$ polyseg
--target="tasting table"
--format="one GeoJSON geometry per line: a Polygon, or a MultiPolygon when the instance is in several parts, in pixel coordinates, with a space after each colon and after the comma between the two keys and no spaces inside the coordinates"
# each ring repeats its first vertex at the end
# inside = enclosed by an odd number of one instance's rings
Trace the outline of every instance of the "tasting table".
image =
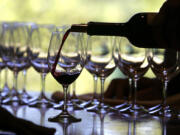
{"type": "Polygon", "coordinates": [[[65,125],[58,123],[49,122],[47,118],[55,116],[61,112],[61,110],[57,110],[52,108],[48,109],[36,108],[25,106],[14,107],[10,106],[3,105],[3,107],[10,111],[12,114],[20,118],[31,121],[36,124],[41,125],[47,127],[51,127],[56,129],[56,131],[55,135],[180,135],[180,118],[176,117],[177,118],[163,118],[155,116],[150,116],[150,115],[139,117],[130,117],[121,113],[110,113],[105,115],[101,115],[90,112],[88,112],[85,110],[74,111],[70,110],[70,113],[76,117],[82,119],[81,122],[69,124],[70,125],[65,125]]]}

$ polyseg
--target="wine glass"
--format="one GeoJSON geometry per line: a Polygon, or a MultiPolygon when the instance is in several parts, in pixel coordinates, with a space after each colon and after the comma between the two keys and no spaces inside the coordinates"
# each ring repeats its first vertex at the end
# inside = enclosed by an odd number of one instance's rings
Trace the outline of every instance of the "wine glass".
{"type": "Polygon", "coordinates": [[[36,98],[29,101],[29,106],[33,107],[37,107],[48,108],[53,106],[54,105],[52,101],[46,97],[45,92],[45,81],[47,73],[49,73],[48,63],[47,59],[49,42],[51,37],[51,34],[54,30],[55,32],[55,26],[51,24],[39,24],[35,25],[32,25],[31,27],[29,43],[31,51],[30,58],[31,64],[36,71],[41,74],[41,90],[40,95],[36,98]]]}
{"type": "MultiPolygon", "coordinates": [[[[4,69],[6,65],[5,64],[2,59],[2,52],[1,52],[3,49],[1,45],[0,46],[0,85],[1,83],[1,73],[2,69],[4,69]]],[[[2,98],[1,94],[2,90],[1,92],[1,86],[0,88],[0,103],[1,105],[2,98]]]]}
{"type": "Polygon", "coordinates": [[[148,61],[153,72],[156,76],[157,78],[161,80],[163,85],[162,94],[162,102],[159,106],[158,104],[158,108],[152,109],[151,109],[149,113],[165,117],[170,117],[174,115],[175,113],[167,104],[166,98],[167,96],[167,90],[169,81],[174,77],[180,72],[179,68],[180,62],[180,55],[178,51],[169,49],[151,49],[151,50],[148,57],[148,61]]]}
{"type": "Polygon", "coordinates": [[[3,22],[2,25],[1,34],[1,38],[0,42],[2,43],[0,43],[2,47],[1,50],[1,57],[3,61],[5,64],[5,73],[4,75],[5,81],[4,85],[2,89],[1,95],[4,100],[5,98],[9,97],[10,91],[10,89],[7,82],[8,76],[8,68],[6,63],[7,61],[7,56],[6,58],[7,53],[5,53],[6,51],[6,43],[7,45],[9,41],[6,39],[5,38],[5,33],[8,33],[6,32],[9,28],[7,27],[13,23],[7,22],[3,22]]]}
{"type": "Polygon", "coordinates": [[[15,22],[10,25],[7,26],[7,28],[4,32],[4,39],[7,40],[6,49],[5,53],[7,54],[6,61],[7,59],[6,63],[9,69],[13,71],[14,76],[13,87],[11,90],[10,97],[4,100],[3,101],[4,104],[11,104],[15,102],[22,105],[27,104],[26,102],[22,100],[20,95],[18,91],[17,92],[18,86],[17,80],[18,78],[18,73],[25,68],[29,60],[28,57],[27,50],[27,46],[26,41],[27,43],[27,38],[26,31],[24,26],[17,22],[15,22]]]}
{"type": "Polygon", "coordinates": [[[88,40],[87,59],[86,67],[93,69],[91,71],[99,77],[100,77],[101,83],[101,92],[99,101],[98,105],[95,105],[94,107],[90,107],[86,109],[89,111],[90,111],[102,114],[108,113],[111,110],[110,107],[104,104],[104,84],[106,79],[114,70],[116,66],[114,62],[112,53],[113,51],[113,37],[107,36],[90,36],[88,40]]]}
{"type": "Polygon", "coordinates": [[[86,64],[85,67],[87,71],[91,74],[92,74],[93,78],[93,86],[94,84],[93,91],[93,96],[91,100],[83,103],[81,105],[85,107],[85,108],[89,108],[89,106],[92,110],[93,109],[97,108],[97,106],[99,103],[97,95],[97,90],[98,76],[97,76],[95,68],[92,67],[91,64],[86,64]]]}
{"type": "MultiPolygon", "coordinates": [[[[28,94],[27,89],[26,91],[27,77],[27,71],[31,66],[30,59],[26,66],[26,68],[22,71],[23,75],[23,81],[24,79],[23,83],[23,87],[22,91],[21,96],[22,99],[27,101],[28,103],[28,100],[32,98],[32,96],[28,94]]],[[[37,25],[35,23],[31,22],[23,22],[22,25],[24,25],[26,29],[26,33],[28,37],[27,43],[28,47],[28,48],[27,51],[28,49],[28,54],[32,53],[31,52],[29,45],[29,37],[31,28],[33,25],[37,25]]]]}
{"type": "Polygon", "coordinates": [[[124,111],[131,115],[135,116],[147,113],[145,108],[136,104],[137,94],[136,96],[137,88],[137,84],[139,79],[146,73],[149,68],[149,65],[147,61],[147,50],[143,48],[139,48],[134,46],[129,42],[127,38],[123,37],[117,37],[118,45],[119,45],[118,49],[119,49],[118,61],[117,65],[122,72],[132,80],[132,86],[130,86],[132,89],[133,98],[131,107],[126,108],[123,110],[124,109],[120,109],[120,111],[124,111]]]}
{"type": "MultiPolygon", "coordinates": [[[[1,44],[2,38],[1,40],[2,36],[2,27],[3,29],[2,24],[0,24],[0,86],[1,84],[1,73],[2,69],[6,68],[5,67],[5,64],[2,59],[3,50],[3,46],[1,44]]],[[[0,103],[1,105],[2,98],[1,94],[2,90],[1,92],[1,86],[0,88],[0,103]]]]}
{"type": "MultiPolygon", "coordinates": [[[[67,102],[68,109],[73,110],[82,110],[84,106],[80,104],[82,104],[85,102],[79,99],[78,98],[76,94],[76,81],[74,81],[71,85],[71,87],[69,91],[68,89],[67,102]],[[72,91],[72,95],[70,94],[70,90],[72,91]]],[[[60,32],[62,34],[66,32],[70,27],[70,25],[61,25],[63,26],[58,26],[56,27],[56,31],[60,32]]],[[[62,109],[63,107],[63,103],[64,105],[63,100],[62,102],[55,106],[53,107],[56,109],[62,109]]],[[[85,44],[85,39],[86,41],[85,36],[85,34],[82,34],[80,35],[84,37],[82,39],[81,37],[83,44],[85,44]]]]}
{"type": "MultiPolygon", "coordinates": [[[[121,110],[119,109],[125,110],[129,109],[131,106],[130,101],[131,103],[130,99],[131,101],[132,93],[132,88],[130,87],[129,90],[128,94],[128,98],[127,101],[126,101],[123,103],[115,106],[114,109],[117,110],[121,110]]],[[[114,61],[118,68],[119,58],[119,45],[118,38],[115,38],[115,42],[113,48],[113,57],[114,61]]],[[[132,83],[132,79],[130,78],[128,78],[129,82],[129,86],[131,86],[133,85],[130,83],[132,83]]]]}
{"type": "Polygon", "coordinates": [[[50,71],[52,75],[56,80],[59,83],[63,86],[64,96],[64,102],[62,112],[58,115],[52,118],[49,118],[49,121],[54,122],[66,123],[77,122],[81,121],[81,119],[76,118],[70,114],[68,113],[67,106],[67,98],[68,86],[75,81],[80,74],[82,70],[84,65],[85,55],[82,39],[82,38],[81,34],[74,32],[69,33],[69,37],[66,33],[57,32],[53,32],[52,34],[48,52],[48,63],[50,71]],[[64,34],[64,36],[62,42],[61,41],[61,37],[59,37],[63,34],[64,34]],[[67,37],[66,43],[65,41],[65,37],[67,37]]]}

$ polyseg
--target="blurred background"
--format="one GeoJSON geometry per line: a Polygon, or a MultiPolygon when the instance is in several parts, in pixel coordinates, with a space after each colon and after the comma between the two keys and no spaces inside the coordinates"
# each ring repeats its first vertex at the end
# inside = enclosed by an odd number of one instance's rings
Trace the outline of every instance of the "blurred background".
{"type": "MultiPolygon", "coordinates": [[[[54,24],[60,26],[64,24],[85,23],[92,21],[117,22],[125,22],[129,20],[131,16],[139,12],[158,12],[165,0],[0,0],[0,22],[7,21],[35,22],[37,23],[54,24]]],[[[81,94],[88,93],[92,92],[93,84],[93,80],[92,76],[84,69],[80,77],[76,80],[76,84],[77,94],[81,94]]],[[[27,90],[31,90],[36,91],[40,90],[40,77],[38,73],[32,68],[30,68],[27,73],[27,90]]],[[[53,92],[58,90],[62,90],[62,88],[52,77],[49,73],[46,80],[46,90],[49,92],[53,92]]],[[[106,89],[113,78],[126,78],[117,68],[107,80],[105,87],[106,89]]],[[[8,78],[8,82],[10,87],[12,86],[12,74],[9,70],[8,78]]],[[[19,85],[19,89],[22,89],[22,83],[23,81],[21,72],[18,79],[19,85]]],[[[1,78],[1,87],[3,86],[4,80],[4,71],[2,71],[1,78]]],[[[153,77],[151,70],[145,76],[153,77]]],[[[97,90],[100,91],[100,89],[97,90]]]]}

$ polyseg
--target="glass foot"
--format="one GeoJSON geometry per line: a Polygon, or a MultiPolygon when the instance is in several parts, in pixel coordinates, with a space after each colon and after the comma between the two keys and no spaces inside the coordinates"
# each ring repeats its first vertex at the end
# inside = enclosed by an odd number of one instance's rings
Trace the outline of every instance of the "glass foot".
{"type": "Polygon", "coordinates": [[[81,104],[81,107],[82,105],[85,109],[86,108],[92,107],[99,104],[99,101],[97,99],[93,99],[93,100],[88,101],[81,104]]]}
{"type": "Polygon", "coordinates": [[[48,121],[52,122],[65,123],[63,124],[68,123],[79,122],[82,120],[80,118],[76,118],[68,113],[69,112],[63,112],[58,115],[52,118],[49,118],[48,121]]]}
{"type": "Polygon", "coordinates": [[[155,116],[166,117],[176,117],[178,113],[174,110],[171,108],[169,107],[171,106],[166,106],[164,109],[162,105],[159,106],[159,107],[151,111],[149,111],[149,114],[151,114],[155,116]]]}
{"type": "Polygon", "coordinates": [[[154,111],[160,108],[161,106],[161,104],[158,104],[158,105],[148,108],[148,110],[149,112],[154,111]]]}
{"type": "Polygon", "coordinates": [[[67,104],[68,108],[68,109],[73,110],[81,110],[85,109],[81,106],[75,103],[70,100],[70,102],[69,100],[67,104]]]}
{"type": "Polygon", "coordinates": [[[101,104],[97,105],[95,105],[86,109],[88,112],[94,112],[98,114],[104,114],[108,113],[112,111],[113,111],[115,110],[111,110],[113,109],[107,105],[101,104]]]}
{"type": "MultiPolygon", "coordinates": [[[[76,110],[82,110],[85,109],[81,106],[77,104],[70,101],[68,101],[67,106],[67,107],[69,111],[76,110]]],[[[62,110],[64,106],[63,107],[64,103],[62,100],[59,104],[54,106],[53,108],[58,110],[62,110]]]]}
{"type": "Polygon", "coordinates": [[[31,100],[28,104],[29,107],[44,108],[50,108],[54,106],[54,103],[49,99],[45,97],[43,98],[37,98],[32,101],[31,100]]]}
{"type": "Polygon", "coordinates": [[[63,109],[64,101],[60,101],[59,103],[54,105],[53,108],[58,110],[62,110],[63,109]]]}
{"type": "Polygon", "coordinates": [[[134,106],[130,105],[126,107],[119,110],[119,112],[121,112],[124,116],[131,117],[135,117],[133,118],[140,117],[148,115],[148,110],[143,107],[144,106],[140,106],[136,104],[134,106]]]}
{"type": "Polygon", "coordinates": [[[2,90],[1,95],[4,99],[5,96],[5,98],[9,95],[10,91],[10,90],[7,84],[5,84],[2,90]]]}
{"type": "Polygon", "coordinates": [[[12,105],[14,103],[21,105],[27,105],[27,102],[23,101],[19,96],[12,96],[14,97],[9,97],[3,100],[2,103],[3,104],[8,105],[12,105]]]}
{"type": "Polygon", "coordinates": [[[72,98],[71,101],[76,104],[79,105],[83,104],[84,102],[84,101],[77,98],[72,98]]]}
{"type": "Polygon", "coordinates": [[[117,105],[113,108],[118,109],[120,109],[125,107],[126,105],[126,107],[131,105],[128,104],[128,102],[126,102],[119,105],[117,105]]]}
{"type": "Polygon", "coordinates": [[[32,95],[31,97],[24,89],[23,92],[21,94],[21,98],[24,99],[29,99],[27,100],[32,99],[32,95]]]}

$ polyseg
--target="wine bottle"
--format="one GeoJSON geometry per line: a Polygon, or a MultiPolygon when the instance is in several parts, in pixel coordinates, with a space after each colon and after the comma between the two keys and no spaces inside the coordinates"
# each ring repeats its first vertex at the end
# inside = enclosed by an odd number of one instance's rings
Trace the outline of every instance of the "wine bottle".
{"type": "Polygon", "coordinates": [[[132,44],[139,47],[148,48],[153,48],[157,47],[153,33],[152,21],[157,14],[155,13],[139,13],[135,15],[127,22],[125,23],[112,23],[94,22],[90,22],[86,24],[76,24],[72,25],[71,30],[71,32],[85,32],[89,35],[98,35],[117,36],[122,36],[127,37],[132,44]]]}

